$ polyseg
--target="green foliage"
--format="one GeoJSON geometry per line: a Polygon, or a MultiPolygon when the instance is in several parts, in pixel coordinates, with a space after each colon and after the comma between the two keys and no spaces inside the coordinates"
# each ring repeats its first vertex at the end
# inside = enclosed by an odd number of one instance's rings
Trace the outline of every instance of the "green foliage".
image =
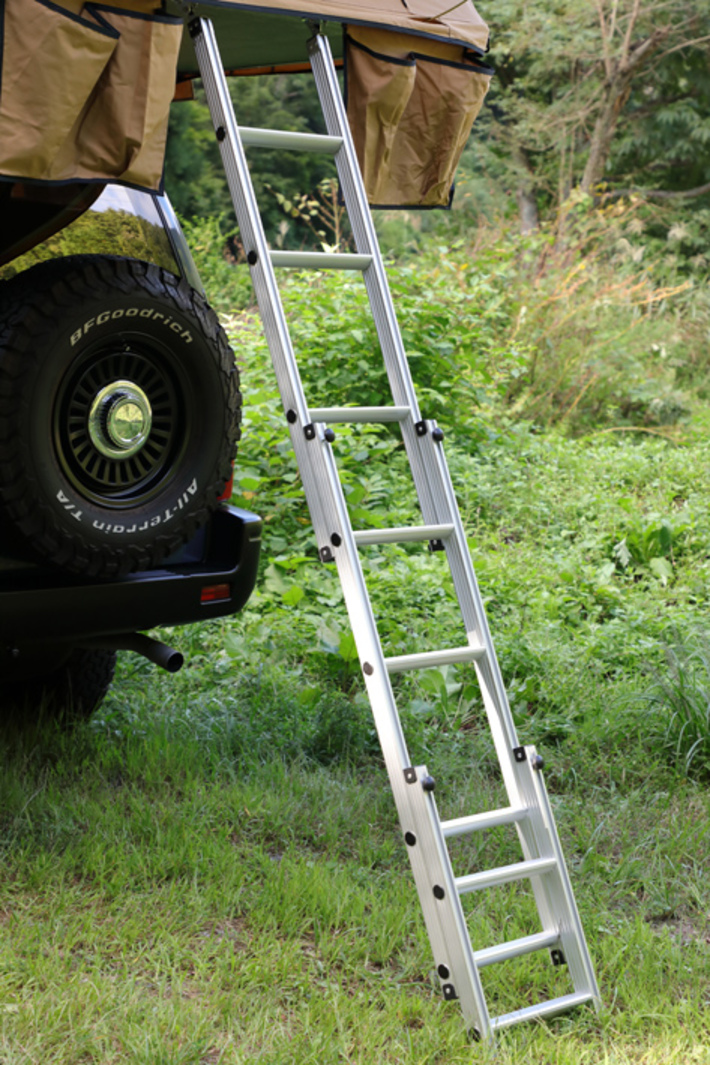
{"type": "Polygon", "coordinates": [[[608,119],[609,144],[603,178],[612,188],[642,187],[670,191],[702,187],[710,178],[708,49],[705,6],[697,0],[691,3],[614,3],[584,4],[546,0],[533,5],[507,0],[497,5],[492,22],[490,58],[497,71],[478,135],[483,142],[476,164],[493,181],[501,181],[512,192],[524,190],[536,200],[541,213],[560,206],[583,177],[590,147],[609,100],[617,100],[608,119]],[[639,48],[648,56],[615,98],[615,80],[639,48]]]}
{"type": "MultiPolygon", "coordinates": [[[[193,222],[211,216],[222,215],[227,234],[236,232],[236,223],[207,107],[201,88],[193,101],[175,103],[172,108],[167,147],[165,176],[166,188],[179,214],[193,222]]],[[[276,244],[276,237],[284,247],[298,247],[311,236],[309,226],[299,213],[285,212],[277,197],[296,204],[302,196],[314,197],[322,180],[334,177],[333,161],[314,154],[258,149],[250,159],[251,174],[266,230],[276,244]]],[[[303,74],[282,74],[273,76],[256,76],[230,79],[230,90],[238,122],[243,126],[263,127],[301,132],[324,132],[319,104],[312,76],[303,74]]]]}
{"type": "Polygon", "coordinates": [[[682,549],[682,538],[687,529],[688,515],[681,512],[671,518],[650,514],[645,516],[643,522],[637,518],[632,520],[626,534],[613,548],[613,556],[617,564],[625,571],[630,565],[638,569],[647,566],[653,574],[665,584],[674,575],[673,566],[674,559],[682,549]]]}
{"type": "MultiPolygon", "coordinates": [[[[388,270],[423,411],[435,414],[447,431],[447,452],[516,719],[523,736],[575,749],[582,736],[607,752],[637,729],[643,749],[654,757],[628,699],[640,670],[662,657],[660,649],[669,609],[684,623],[708,598],[704,583],[708,514],[706,494],[695,473],[703,467],[704,443],[683,445],[678,428],[663,422],[657,408],[673,396],[684,411],[697,412],[700,371],[687,372],[680,354],[688,328],[707,329],[702,292],[682,281],[671,290],[656,280],[652,266],[627,265],[614,242],[629,221],[625,208],[591,218],[580,212],[561,219],[557,230],[521,239],[507,229],[448,246],[421,238],[416,260],[405,254],[388,270]],[[584,384],[590,367],[599,367],[598,381],[584,384]],[[617,708],[600,727],[599,714],[609,712],[608,697],[617,708]],[[618,351],[619,374],[615,377],[609,351],[618,351]],[[538,426],[524,419],[535,402],[538,426]],[[671,431],[680,447],[662,438],[671,431]]],[[[231,679],[249,670],[286,668],[311,707],[330,689],[359,709],[362,688],[340,589],[328,567],[319,566],[301,487],[259,321],[251,312],[227,318],[245,385],[245,431],[235,485],[235,500],[262,513],[265,521],[263,577],[249,607],[224,643],[222,667],[231,679]]],[[[341,277],[289,274],[281,286],[307,394],[312,405],[387,403],[389,394],[361,284],[341,277]]],[[[460,624],[443,561],[411,545],[362,552],[363,567],[389,654],[405,653],[440,644],[442,631],[455,643],[460,624]]],[[[421,761],[445,747],[448,758],[466,764],[472,752],[487,766],[492,758],[476,684],[466,668],[452,668],[396,680],[409,742],[421,761]]],[[[354,527],[414,524],[418,511],[398,433],[385,426],[337,427],[334,449],[354,527]]],[[[214,277],[218,299],[232,290],[243,303],[246,290],[229,287],[228,277],[241,275],[220,258],[214,277]]],[[[204,240],[206,279],[216,251],[214,239],[204,240]]],[[[561,787],[574,781],[560,769],[561,787]]],[[[304,734],[302,749],[315,750],[304,734]]]]}
{"type": "Polygon", "coordinates": [[[586,197],[571,200],[554,222],[523,238],[506,232],[512,250],[508,300],[515,321],[508,334],[528,355],[524,369],[509,380],[508,397],[515,413],[544,424],[557,423],[576,433],[592,428],[637,426],[643,430],[661,431],[688,416],[689,395],[681,387],[701,375],[707,350],[695,344],[707,291],[704,279],[696,281],[674,274],[653,244],[644,240],[636,207],[618,205],[590,216],[586,197]]]}
{"type": "MultiPolygon", "coordinates": [[[[654,67],[653,78],[644,78],[633,90],[626,107],[626,119],[614,145],[610,169],[617,182],[624,175],[631,175],[634,183],[671,191],[675,191],[702,186],[710,180],[710,78],[707,42],[699,42],[700,46],[675,51],[654,67]]],[[[689,5],[684,15],[691,16],[693,5],[689,5]]],[[[707,213],[709,202],[705,199],[704,208],[707,213]]],[[[689,221],[695,212],[686,212],[689,221]]]]}

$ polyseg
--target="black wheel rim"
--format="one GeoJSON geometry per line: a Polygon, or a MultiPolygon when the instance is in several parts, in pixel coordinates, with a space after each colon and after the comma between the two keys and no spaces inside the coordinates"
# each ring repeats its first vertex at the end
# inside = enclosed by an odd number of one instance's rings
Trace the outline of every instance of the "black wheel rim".
{"type": "Polygon", "coordinates": [[[164,356],[156,346],[137,343],[123,344],[123,350],[115,350],[122,345],[117,344],[87,353],[70,368],[60,387],[54,409],[54,438],[58,461],[69,481],[89,501],[117,509],[137,506],[151,499],[160,491],[179,457],[189,433],[190,410],[188,393],[177,378],[164,356]],[[132,382],[147,398],[153,411],[149,435],[137,452],[123,457],[113,457],[100,452],[89,431],[89,416],[96,397],[107,386],[118,380],[132,382]]]}

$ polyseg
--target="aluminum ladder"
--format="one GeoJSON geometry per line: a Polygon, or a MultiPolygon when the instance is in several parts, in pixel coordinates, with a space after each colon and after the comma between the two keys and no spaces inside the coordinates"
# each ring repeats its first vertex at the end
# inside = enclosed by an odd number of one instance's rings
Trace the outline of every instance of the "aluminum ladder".
{"type": "Polygon", "coordinates": [[[599,1005],[599,994],[535,748],[519,744],[490,635],[442,445],[443,434],[434,421],[421,418],[328,42],[317,26],[307,48],[328,132],[325,136],[237,127],[212,22],[194,17],[188,23],[245,250],[321,557],[337,566],[350,621],[444,997],[459,1000],[467,1028],[481,1039],[491,1039],[495,1031],[525,1020],[551,1016],[587,1002],[599,1005]],[[411,766],[390,680],[391,673],[473,661],[509,799],[506,808],[447,821],[438,818],[433,782],[425,766],[411,766]],[[274,273],[274,267],[357,270],[363,273],[394,402],[388,407],[312,408],[307,404],[274,273]],[[387,658],[381,645],[358,554],[361,545],[416,541],[445,549],[468,640],[464,646],[387,658]],[[357,250],[355,254],[272,251],[266,241],[243,146],[324,153],[334,159],[357,250]],[[423,517],[421,527],[353,531],[332,450],[333,423],[386,423],[399,423],[423,517]],[[490,964],[548,948],[554,964],[567,964],[573,992],[491,1018],[482,989],[480,970],[490,964]],[[486,949],[473,950],[460,895],[526,878],[531,883],[542,931],[486,949]],[[516,824],[524,860],[511,865],[457,877],[453,870],[446,839],[506,824],[516,824]]]}

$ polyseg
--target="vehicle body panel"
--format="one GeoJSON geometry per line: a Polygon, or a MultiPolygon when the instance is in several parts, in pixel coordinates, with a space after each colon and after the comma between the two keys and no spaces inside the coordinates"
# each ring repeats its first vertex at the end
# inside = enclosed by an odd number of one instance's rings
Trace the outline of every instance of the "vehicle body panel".
{"type": "Polygon", "coordinates": [[[256,579],[261,535],[261,520],[255,515],[231,506],[223,506],[213,515],[209,525],[184,549],[159,569],[129,575],[109,582],[96,580],[85,581],[21,561],[0,573],[0,641],[17,644],[58,642],[76,645],[86,639],[205,620],[235,613],[246,604],[256,579]],[[228,585],[228,596],[203,600],[203,591],[228,585]]]}

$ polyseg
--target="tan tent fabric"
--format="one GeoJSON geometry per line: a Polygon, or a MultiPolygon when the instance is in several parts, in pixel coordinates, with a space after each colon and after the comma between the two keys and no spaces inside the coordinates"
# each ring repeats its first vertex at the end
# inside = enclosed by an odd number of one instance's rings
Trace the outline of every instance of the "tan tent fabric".
{"type": "Polygon", "coordinates": [[[349,27],[346,51],[346,77],[349,119],[369,200],[373,205],[393,207],[407,206],[446,207],[450,204],[455,170],[490,83],[490,70],[468,59],[464,48],[439,41],[418,40],[418,51],[411,51],[411,36],[362,27],[349,27]]]}
{"type": "MultiPolygon", "coordinates": [[[[314,19],[334,20],[353,25],[359,24],[389,28],[411,34],[438,37],[465,45],[481,53],[486,51],[488,39],[488,28],[470,0],[372,0],[247,0],[243,3],[233,0],[206,0],[196,5],[196,13],[210,17],[211,11],[217,15],[220,9],[247,9],[254,12],[289,13],[295,16],[308,16],[314,19]]],[[[233,65],[224,57],[228,67],[233,65]]]]}
{"type": "Polygon", "coordinates": [[[56,182],[111,179],[156,189],[161,181],[168,114],[174,89],[176,61],[182,33],[182,20],[154,14],[155,3],[130,1],[109,6],[85,4],[78,15],[76,4],[63,7],[40,0],[5,0],[2,31],[2,65],[0,69],[0,173],[9,177],[56,182]]]}
{"type": "MultiPolygon", "coordinates": [[[[177,0],[168,0],[168,16],[158,11],[158,0],[113,0],[109,3],[74,0],[0,0],[0,178],[49,182],[116,181],[157,189],[161,182],[168,114],[176,78],[194,76],[194,54],[177,0]]],[[[336,55],[342,56],[341,23],[348,29],[348,107],[371,199],[376,204],[441,206],[448,202],[454,169],[488,83],[484,68],[477,68],[471,56],[485,50],[489,32],[470,0],[281,0],[195,0],[194,13],[214,20],[225,69],[238,72],[268,61],[277,70],[306,58],[307,19],[324,22],[336,55]]]]}

